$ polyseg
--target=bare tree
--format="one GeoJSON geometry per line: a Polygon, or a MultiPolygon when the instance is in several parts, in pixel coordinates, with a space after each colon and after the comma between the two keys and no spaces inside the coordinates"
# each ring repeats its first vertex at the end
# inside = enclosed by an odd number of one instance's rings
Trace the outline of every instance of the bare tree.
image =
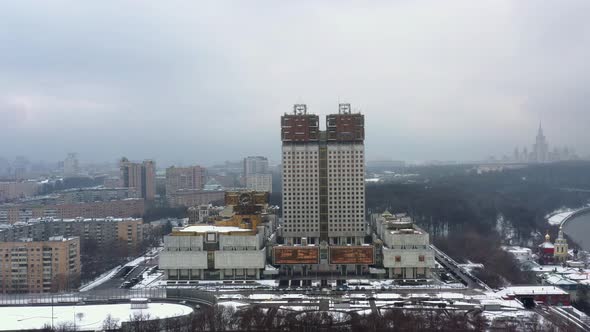
{"type": "Polygon", "coordinates": [[[111,331],[119,329],[119,319],[114,318],[111,314],[108,314],[106,318],[104,319],[102,328],[106,331],[111,331]]]}

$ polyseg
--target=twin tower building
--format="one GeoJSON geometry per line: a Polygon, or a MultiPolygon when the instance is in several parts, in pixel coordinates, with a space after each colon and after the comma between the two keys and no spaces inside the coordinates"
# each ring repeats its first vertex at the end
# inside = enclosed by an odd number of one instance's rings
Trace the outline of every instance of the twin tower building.
{"type": "Polygon", "coordinates": [[[283,220],[282,235],[286,244],[318,244],[323,243],[333,245],[361,245],[366,235],[365,226],[365,197],[364,174],[365,170],[364,139],[364,115],[352,113],[350,104],[339,104],[339,113],[326,115],[326,130],[320,130],[319,115],[308,114],[306,104],[294,105],[294,113],[282,115],[281,122],[283,181],[283,220]]]}
{"type": "Polygon", "coordinates": [[[308,112],[306,105],[296,104],[292,113],[285,113],[281,118],[282,163],[282,222],[277,222],[276,211],[269,211],[267,193],[243,192],[226,192],[226,211],[210,218],[208,222],[177,229],[164,239],[165,247],[160,257],[160,267],[165,271],[167,280],[220,279],[242,279],[276,278],[298,285],[311,285],[311,280],[321,280],[322,285],[331,280],[342,282],[348,278],[369,277],[403,279],[427,279],[434,264],[434,257],[429,245],[429,235],[420,229],[405,215],[371,215],[369,227],[365,212],[365,181],[364,116],[359,113],[352,113],[350,104],[340,104],[337,113],[326,115],[325,130],[320,130],[320,116],[308,112]]]}

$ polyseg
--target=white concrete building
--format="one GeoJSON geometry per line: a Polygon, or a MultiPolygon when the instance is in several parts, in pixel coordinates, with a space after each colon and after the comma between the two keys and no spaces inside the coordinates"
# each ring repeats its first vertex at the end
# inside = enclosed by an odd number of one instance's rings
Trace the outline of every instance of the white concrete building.
{"type": "Polygon", "coordinates": [[[401,214],[393,215],[388,212],[378,215],[373,215],[372,220],[373,228],[375,232],[373,236],[381,240],[383,245],[382,249],[383,263],[388,278],[401,279],[421,279],[430,278],[431,274],[431,269],[435,267],[434,251],[430,248],[429,234],[424,231],[415,225],[410,217],[401,214]]]}
{"type": "Polygon", "coordinates": [[[160,256],[160,268],[165,271],[167,279],[172,280],[225,279],[259,279],[261,270],[266,266],[266,256],[262,234],[254,233],[249,229],[243,229],[238,227],[228,226],[195,225],[177,230],[171,235],[164,238],[164,250],[160,256]]]}
{"type": "Polygon", "coordinates": [[[248,190],[256,191],[261,192],[267,192],[272,193],[272,174],[251,174],[246,176],[246,186],[248,190]]]}
{"type": "Polygon", "coordinates": [[[188,280],[211,279],[221,280],[234,279],[259,279],[266,266],[267,249],[266,248],[275,227],[276,215],[271,214],[275,211],[267,206],[267,193],[245,192],[247,193],[227,193],[226,198],[227,210],[232,211],[226,218],[223,210],[212,224],[197,224],[182,228],[175,228],[172,234],[164,237],[164,249],[160,255],[159,267],[164,270],[167,280],[188,280]]]}
{"type": "Polygon", "coordinates": [[[249,156],[243,159],[243,176],[246,177],[249,175],[258,174],[265,174],[269,173],[268,170],[268,158],[261,156],[249,156]]]}

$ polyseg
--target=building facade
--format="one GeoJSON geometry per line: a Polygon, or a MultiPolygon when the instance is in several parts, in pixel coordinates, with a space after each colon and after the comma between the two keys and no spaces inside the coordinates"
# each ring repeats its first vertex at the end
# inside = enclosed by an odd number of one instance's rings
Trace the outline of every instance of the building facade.
{"type": "Polygon", "coordinates": [[[153,200],[155,197],[155,191],[156,187],[155,182],[155,177],[156,169],[155,162],[151,160],[146,160],[141,163],[130,162],[127,158],[122,158],[120,163],[121,181],[122,186],[126,188],[133,188],[139,192],[142,198],[149,200],[153,200]]]}
{"type": "Polygon", "coordinates": [[[243,159],[243,173],[244,177],[255,174],[265,174],[269,173],[268,164],[268,158],[261,156],[249,156],[243,159]]]}
{"type": "Polygon", "coordinates": [[[328,115],[326,119],[327,131],[319,131],[319,119],[318,115],[308,114],[306,105],[295,105],[294,114],[285,114],[281,120],[282,131],[283,185],[283,236],[287,244],[300,244],[302,238],[306,238],[308,244],[318,244],[323,241],[329,244],[361,244],[366,234],[365,228],[364,147],[364,116],[360,114],[352,114],[350,104],[340,104],[339,113],[328,115]]]}
{"type": "Polygon", "coordinates": [[[173,167],[166,168],[166,179],[165,184],[167,196],[181,190],[202,190],[206,181],[206,172],[205,168],[199,166],[183,167],[173,167]]]}
{"type": "Polygon", "coordinates": [[[12,201],[12,200],[35,196],[39,191],[40,187],[39,183],[31,181],[18,181],[16,182],[0,182],[0,202],[12,201]]]}
{"type": "Polygon", "coordinates": [[[404,214],[398,214],[394,215],[388,212],[378,215],[372,215],[371,221],[371,226],[374,231],[373,238],[382,242],[381,251],[382,262],[379,263],[385,270],[387,278],[394,279],[427,279],[431,277],[431,272],[435,265],[434,251],[430,248],[429,234],[414,224],[412,219],[404,214]]]}
{"type": "Polygon", "coordinates": [[[96,241],[97,246],[107,246],[111,245],[117,241],[121,241],[126,244],[129,255],[138,254],[142,243],[145,237],[145,225],[142,219],[136,218],[81,218],[67,219],[40,218],[32,219],[26,223],[20,223],[6,227],[0,228],[0,242],[13,242],[23,238],[30,239],[33,241],[47,241],[53,237],[59,236],[80,238],[82,242],[89,240],[96,241]]]}
{"type": "Polygon", "coordinates": [[[169,200],[169,204],[174,207],[183,206],[188,207],[201,205],[205,204],[209,204],[213,202],[222,200],[224,199],[225,191],[217,190],[179,190],[174,193],[167,195],[169,200]]]}
{"type": "Polygon", "coordinates": [[[326,117],[326,131],[319,130],[319,116],[307,113],[307,106],[299,104],[294,106],[294,112],[281,117],[283,208],[283,220],[280,233],[284,243],[273,248],[273,264],[278,266],[281,277],[293,280],[301,279],[305,284],[312,278],[320,278],[325,285],[328,279],[346,279],[352,277],[369,276],[370,266],[375,265],[375,249],[373,245],[365,242],[366,232],[365,210],[364,115],[357,113],[352,113],[350,104],[340,104],[338,114],[331,114],[326,117]]]}
{"type": "Polygon", "coordinates": [[[268,160],[266,157],[258,156],[250,156],[243,159],[243,169],[242,180],[247,189],[253,191],[267,192],[272,193],[272,175],[269,170],[268,164],[268,160]]]}
{"type": "Polygon", "coordinates": [[[175,228],[171,235],[164,237],[164,249],[160,255],[159,267],[163,269],[168,280],[230,279],[260,279],[266,266],[267,247],[267,236],[272,228],[273,219],[265,215],[268,199],[268,193],[244,192],[228,192],[225,197],[226,204],[234,213],[228,218],[220,218],[212,224],[197,224],[182,228],[175,228]]]}
{"type": "Polygon", "coordinates": [[[79,287],[80,267],[80,240],[76,237],[51,237],[44,241],[33,241],[31,238],[8,242],[0,242],[0,292],[4,294],[13,293],[39,293],[56,292],[75,289],[79,287]]]}
{"type": "Polygon", "coordinates": [[[252,191],[267,192],[272,193],[272,174],[251,174],[246,176],[246,188],[252,191]]]}
{"type": "Polygon", "coordinates": [[[48,217],[59,218],[75,218],[83,216],[90,218],[99,218],[114,217],[118,218],[135,217],[141,217],[145,212],[145,200],[131,198],[127,199],[101,202],[47,205],[13,204],[8,204],[0,205],[0,224],[13,224],[19,222],[26,222],[31,219],[48,217]]]}
{"type": "Polygon", "coordinates": [[[74,177],[79,175],[80,174],[80,170],[78,158],[77,153],[68,153],[67,157],[66,158],[63,163],[63,171],[64,177],[74,177]]]}

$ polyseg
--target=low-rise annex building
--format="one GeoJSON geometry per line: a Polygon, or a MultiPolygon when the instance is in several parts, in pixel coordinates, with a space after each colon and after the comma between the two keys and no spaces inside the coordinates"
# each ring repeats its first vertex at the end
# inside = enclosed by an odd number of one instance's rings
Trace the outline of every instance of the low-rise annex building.
{"type": "Polygon", "coordinates": [[[174,228],[172,234],[164,237],[164,249],[160,256],[160,268],[165,271],[165,275],[168,280],[231,279],[260,279],[266,266],[267,245],[276,221],[275,216],[267,214],[268,204],[268,194],[257,192],[227,192],[225,197],[226,206],[232,211],[229,217],[224,217],[223,213],[210,224],[196,224],[183,228],[174,228]]]}
{"type": "Polygon", "coordinates": [[[435,266],[434,252],[430,247],[429,234],[414,224],[413,219],[405,214],[392,214],[386,211],[383,215],[375,214],[372,217],[373,238],[376,243],[379,239],[382,243],[382,265],[386,272],[386,277],[394,279],[426,279],[431,277],[431,271],[435,266]]]}

